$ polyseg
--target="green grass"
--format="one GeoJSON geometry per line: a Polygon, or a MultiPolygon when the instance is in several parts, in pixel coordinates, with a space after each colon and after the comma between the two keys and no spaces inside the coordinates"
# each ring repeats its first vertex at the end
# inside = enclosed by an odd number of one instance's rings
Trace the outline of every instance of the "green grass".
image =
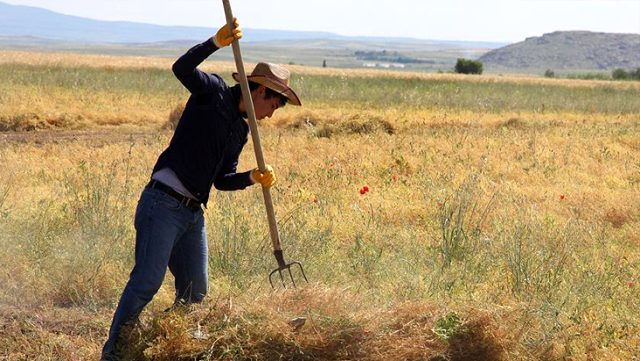
{"type": "Polygon", "coordinates": [[[146,68],[99,68],[83,66],[71,67],[60,65],[51,65],[47,66],[20,64],[0,64],[0,79],[5,86],[34,86],[43,90],[50,88],[63,88],[72,89],[78,93],[87,92],[101,92],[105,91],[120,92],[152,93],[157,96],[178,95],[183,86],[175,78],[170,69],[146,68]]]}
{"type": "Polygon", "coordinates": [[[428,108],[482,112],[500,112],[513,111],[536,112],[565,112],[619,114],[638,113],[640,109],[640,92],[636,89],[618,89],[604,85],[592,88],[582,87],[569,87],[557,85],[497,82],[473,82],[436,79],[402,79],[387,77],[366,77],[313,76],[305,75],[293,78],[293,86],[301,91],[304,98],[335,104],[355,103],[363,108],[382,109],[391,107],[428,108]]]}
{"type": "MultiPolygon", "coordinates": [[[[568,87],[564,85],[519,83],[494,81],[484,82],[438,79],[400,78],[388,76],[373,77],[310,75],[293,75],[292,85],[306,102],[327,104],[339,106],[354,105],[363,109],[410,108],[432,108],[456,111],[489,112],[558,112],[618,114],[640,113],[640,91],[634,88],[622,89],[605,84],[592,87],[568,87]]],[[[145,99],[152,94],[155,98],[178,100],[185,96],[186,92],[169,69],[142,68],[136,69],[48,66],[16,64],[0,64],[0,87],[3,93],[11,92],[12,87],[21,86],[35,87],[44,93],[49,88],[65,88],[79,94],[108,92],[125,94],[129,97],[139,97],[140,106],[145,106],[145,99]]],[[[228,84],[235,84],[226,73],[228,84]]]]}

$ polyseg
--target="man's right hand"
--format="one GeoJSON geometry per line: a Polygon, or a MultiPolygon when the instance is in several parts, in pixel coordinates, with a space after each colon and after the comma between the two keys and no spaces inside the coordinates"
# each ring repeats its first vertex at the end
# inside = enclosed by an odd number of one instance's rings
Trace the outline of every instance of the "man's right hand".
{"type": "Polygon", "coordinates": [[[234,40],[238,40],[242,38],[242,31],[238,23],[237,18],[233,18],[234,29],[232,33],[230,30],[228,24],[226,24],[219,29],[213,39],[216,46],[220,48],[230,45],[234,40]]]}

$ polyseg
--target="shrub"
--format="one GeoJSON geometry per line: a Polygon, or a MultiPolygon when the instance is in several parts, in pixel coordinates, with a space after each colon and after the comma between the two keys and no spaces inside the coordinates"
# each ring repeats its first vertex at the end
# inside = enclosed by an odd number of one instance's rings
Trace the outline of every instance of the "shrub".
{"type": "Polygon", "coordinates": [[[461,58],[458,58],[457,62],[455,66],[455,72],[465,74],[482,74],[483,70],[483,65],[480,61],[461,58]]]}
{"type": "Polygon", "coordinates": [[[624,69],[618,68],[612,71],[612,78],[615,80],[626,80],[630,78],[630,74],[626,71],[624,69]]]}
{"type": "Polygon", "coordinates": [[[550,78],[555,78],[555,74],[553,70],[549,69],[547,69],[544,74],[545,77],[550,78]]]}
{"type": "Polygon", "coordinates": [[[627,71],[627,70],[620,68],[618,68],[612,71],[612,79],[617,80],[640,80],[640,67],[638,67],[638,68],[627,71]]]}

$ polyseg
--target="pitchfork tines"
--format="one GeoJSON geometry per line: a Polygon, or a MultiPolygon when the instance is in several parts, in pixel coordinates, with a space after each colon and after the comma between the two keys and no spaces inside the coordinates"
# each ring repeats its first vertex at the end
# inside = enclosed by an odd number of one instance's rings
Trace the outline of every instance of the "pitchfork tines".
{"type": "Polygon", "coordinates": [[[275,290],[275,287],[273,279],[277,272],[278,276],[279,274],[280,281],[283,287],[286,288],[285,278],[283,275],[283,271],[288,272],[289,277],[294,288],[297,287],[291,270],[292,266],[298,266],[298,267],[304,279],[308,284],[308,280],[304,271],[303,265],[299,262],[295,261],[288,263],[285,262],[282,250],[274,250],[274,255],[278,263],[278,268],[274,269],[269,275],[269,280],[271,285],[275,290]]]}

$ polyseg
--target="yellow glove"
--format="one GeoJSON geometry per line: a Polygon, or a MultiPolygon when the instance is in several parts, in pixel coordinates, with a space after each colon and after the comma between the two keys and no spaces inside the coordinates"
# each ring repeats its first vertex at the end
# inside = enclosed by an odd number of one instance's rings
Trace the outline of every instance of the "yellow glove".
{"type": "Polygon", "coordinates": [[[255,184],[258,183],[264,187],[269,188],[275,184],[277,180],[274,173],[273,169],[270,165],[266,165],[266,169],[265,172],[262,172],[257,168],[251,171],[250,176],[251,181],[255,184]]]}
{"type": "Polygon", "coordinates": [[[230,45],[234,40],[238,40],[242,38],[242,30],[239,26],[237,18],[233,18],[234,25],[234,29],[231,33],[227,24],[226,24],[219,29],[214,37],[214,44],[219,48],[221,48],[230,45]]]}

